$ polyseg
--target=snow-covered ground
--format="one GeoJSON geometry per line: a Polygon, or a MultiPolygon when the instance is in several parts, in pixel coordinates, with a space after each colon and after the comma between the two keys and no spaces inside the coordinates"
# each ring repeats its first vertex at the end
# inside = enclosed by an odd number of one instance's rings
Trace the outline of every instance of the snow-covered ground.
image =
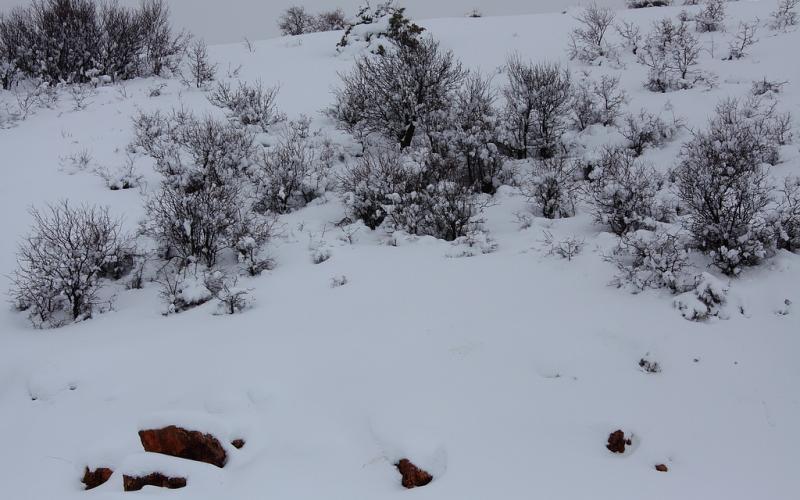
{"type": "MultiPolygon", "coordinates": [[[[462,499],[660,499],[791,500],[800,492],[800,362],[800,309],[777,315],[788,299],[800,305],[800,256],[783,251],[731,282],[731,317],[699,323],[684,320],[665,290],[633,294],[608,286],[616,270],[604,258],[617,239],[594,224],[586,209],[575,218],[552,221],[533,217],[531,227],[521,228],[515,215],[529,209],[524,197],[505,186],[485,214],[487,230],[498,246],[494,253],[458,259],[462,249],[433,238],[398,238],[393,246],[381,231],[358,230],[351,245],[334,223],[345,217],[343,205],[332,192],[326,200],[282,218],[283,232],[268,248],[278,267],[242,284],[253,289],[255,307],[236,316],[214,316],[212,303],[166,318],[154,282],[139,290],[119,290],[113,311],[58,330],[33,330],[23,314],[6,307],[0,311],[0,497],[18,500],[113,498],[141,495],[196,499],[462,499]],[[229,447],[230,461],[224,469],[141,452],[137,430],[155,423],[188,425],[229,440],[243,436],[248,443],[240,451],[229,447]],[[122,493],[120,472],[156,468],[188,477],[186,489],[122,493]],[[582,254],[570,261],[546,254],[542,241],[546,230],[558,237],[576,235],[587,242],[582,254]],[[407,492],[392,464],[406,456],[435,476],[431,485],[407,492]],[[81,476],[85,466],[108,466],[118,471],[107,484],[89,492],[82,491],[81,476]],[[621,457],[605,450],[606,437],[617,428],[633,434],[633,448],[621,457]],[[332,257],[318,266],[311,262],[309,242],[323,240],[332,257]],[[659,362],[662,373],[645,374],[637,364],[642,357],[659,362]],[[345,275],[348,283],[332,288],[331,278],[345,275]],[[653,470],[663,462],[669,473],[653,470]]],[[[160,98],[147,96],[158,80],[149,78],[101,88],[86,109],[75,112],[67,96],[55,109],[42,109],[12,128],[0,129],[0,272],[14,270],[16,245],[32,222],[26,209],[62,199],[109,205],[131,231],[144,214],[139,190],[111,191],[90,169],[123,164],[135,110],[169,109],[181,104],[200,113],[218,113],[202,93],[169,79],[160,98]],[[69,159],[87,152],[92,165],[81,170],[69,159]]],[[[527,16],[439,19],[422,23],[469,67],[497,73],[511,51],[535,60],[560,59],[574,71],[620,74],[632,109],[675,112],[692,128],[703,127],[721,97],[747,95],[755,79],[787,81],[779,106],[800,117],[800,33],[762,30],[748,57],[738,61],[720,60],[739,20],[765,19],[774,6],[773,0],[728,3],[728,33],[703,34],[702,68],[718,75],[718,88],[655,94],[642,87],[645,69],[629,59],[624,67],[589,68],[566,60],[567,35],[575,19],[558,13],[527,16]]],[[[291,118],[307,113],[315,126],[337,134],[320,110],[331,104],[338,73],[351,67],[352,55],[336,55],[337,32],[259,41],[253,53],[240,44],[210,47],[221,77],[241,65],[240,78],[282,85],[277,104],[291,118]]],[[[677,140],[646,156],[661,171],[674,166],[681,143],[690,136],[686,130],[677,140]]],[[[665,15],[677,16],[680,7],[621,11],[619,17],[646,26],[665,15]]],[[[796,144],[785,148],[773,175],[800,174],[800,154],[796,144]]],[[[593,128],[584,139],[588,145],[614,140],[604,129],[593,128]]],[[[151,190],[159,179],[142,158],[140,167],[151,190]]]]}

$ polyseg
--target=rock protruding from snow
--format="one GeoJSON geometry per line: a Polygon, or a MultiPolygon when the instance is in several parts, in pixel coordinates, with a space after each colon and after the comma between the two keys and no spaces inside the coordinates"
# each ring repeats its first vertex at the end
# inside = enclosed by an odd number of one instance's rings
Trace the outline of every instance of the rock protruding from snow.
{"type": "Polygon", "coordinates": [[[659,465],[655,465],[655,470],[659,472],[667,472],[669,471],[668,467],[664,464],[657,464],[659,465]]]}
{"type": "Polygon", "coordinates": [[[123,485],[124,491],[139,491],[145,486],[153,486],[171,489],[184,488],[187,484],[186,478],[180,477],[169,477],[159,472],[155,472],[144,476],[137,476],[123,475],[123,485]]]}
{"type": "Polygon", "coordinates": [[[230,444],[237,449],[239,449],[243,448],[246,443],[244,439],[239,438],[234,440],[230,444]]]}
{"type": "Polygon", "coordinates": [[[428,485],[433,479],[432,475],[426,471],[419,468],[410,461],[404,458],[395,465],[402,476],[402,485],[408,489],[428,485]]]}
{"type": "Polygon", "coordinates": [[[208,463],[223,468],[227,460],[227,455],[219,440],[212,435],[196,431],[187,430],[173,425],[159,429],[153,429],[139,431],[139,436],[145,451],[163,454],[186,459],[208,463]]]}
{"type": "Polygon", "coordinates": [[[101,467],[91,470],[86,466],[82,482],[85,486],[85,490],[89,490],[97,487],[107,482],[113,473],[112,469],[101,467]]]}
{"type": "Polygon", "coordinates": [[[632,445],[632,441],[630,438],[626,438],[624,432],[621,430],[616,430],[609,435],[608,442],[606,446],[608,450],[614,453],[624,453],[626,445],[628,446],[632,445]]]}

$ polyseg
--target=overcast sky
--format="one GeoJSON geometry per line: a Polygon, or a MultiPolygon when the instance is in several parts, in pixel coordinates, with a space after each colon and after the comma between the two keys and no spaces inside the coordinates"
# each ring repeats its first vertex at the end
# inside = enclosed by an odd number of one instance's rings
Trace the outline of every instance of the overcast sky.
{"type": "MultiPolygon", "coordinates": [[[[167,0],[171,7],[175,24],[184,28],[212,43],[236,42],[246,36],[252,39],[272,38],[279,35],[275,21],[287,7],[293,5],[303,5],[313,11],[341,7],[350,16],[364,0],[167,0]]],[[[425,18],[462,16],[476,7],[486,15],[503,15],[559,11],[571,5],[588,3],[588,0],[400,0],[400,4],[407,7],[407,12],[411,17],[419,19],[425,18]]],[[[29,4],[29,0],[0,0],[0,11],[5,12],[16,6],[29,4]]],[[[623,6],[625,0],[601,0],[601,3],[623,6]]],[[[139,0],[117,0],[124,5],[137,5],[139,0]]]]}

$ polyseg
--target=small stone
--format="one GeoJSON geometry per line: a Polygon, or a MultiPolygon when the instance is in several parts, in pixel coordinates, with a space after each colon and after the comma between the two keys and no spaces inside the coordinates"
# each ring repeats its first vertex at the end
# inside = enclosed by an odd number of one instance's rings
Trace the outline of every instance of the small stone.
{"type": "Polygon", "coordinates": [[[186,478],[180,477],[169,477],[157,472],[144,476],[135,476],[123,475],[123,487],[124,491],[139,491],[145,486],[152,486],[170,489],[177,489],[185,487],[188,484],[186,478]]]}
{"type": "Polygon", "coordinates": [[[624,453],[626,445],[630,446],[632,444],[632,440],[630,438],[626,438],[622,430],[617,430],[609,435],[607,449],[614,453],[624,453]]]}
{"type": "Polygon", "coordinates": [[[419,468],[407,459],[402,459],[395,465],[402,476],[402,485],[408,489],[424,486],[430,483],[433,478],[431,474],[419,468]]]}
{"type": "Polygon", "coordinates": [[[89,490],[97,487],[107,482],[113,473],[111,469],[102,467],[91,470],[86,466],[82,482],[85,486],[85,490],[89,490]]]}
{"type": "Polygon", "coordinates": [[[245,441],[242,439],[236,439],[232,441],[231,444],[233,446],[237,449],[241,449],[245,445],[245,441]]]}
{"type": "Polygon", "coordinates": [[[668,467],[664,464],[657,464],[659,465],[655,465],[655,470],[661,472],[667,472],[669,471],[668,467]]]}

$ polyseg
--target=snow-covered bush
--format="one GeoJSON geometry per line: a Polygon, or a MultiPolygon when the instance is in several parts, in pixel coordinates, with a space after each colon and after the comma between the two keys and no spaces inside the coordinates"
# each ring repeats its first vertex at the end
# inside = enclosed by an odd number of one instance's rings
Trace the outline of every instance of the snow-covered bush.
{"type": "Polygon", "coordinates": [[[88,82],[98,75],[106,75],[114,79],[125,79],[153,73],[159,74],[165,66],[171,66],[175,58],[183,52],[186,40],[185,33],[174,34],[169,22],[169,10],[164,0],[144,0],[138,9],[129,9],[114,3],[100,3],[93,0],[45,0],[33,2],[29,7],[13,9],[6,17],[0,18],[0,60],[13,61],[16,69],[28,77],[40,78],[50,82],[88,82]]]}
{"type": "Polygon", "coordinates": [[[551,219],[575,216],[575,207],[580,187],[580,163],[563,156],[558,156],[553,158],[533,161],[532,175],[522,185],[523,194],[540,210],[543,217],[551,219]]]}
{"type": "Polygon", "coordinates": [[[204,40],[198,39],[191,44],[188,50],[188,54],[187,66],[185,70],[181,75],[181,79],[185,85],[194,87],[200,89],[204,88],[216,78],[216,64],[210,63],[208,55],[207,46],[204,40]]]}
{"type": "Polygon", "coordinates": [[[74,207],[65,202],[50,206],[44,213],[32,208],[31,213],[34,223],[32,231],[19,246],[17,254],[18,267],[11,276],[12,284],[11,295],[17,307],[28,312],[30,320],[37,327],[44,328],[61,326],[66,323],[90,318],[101,301],[99,294],[104,277],[118,277],[124,273],[125,255],[129,253],[129,240],[122,232],[119,220],[112,218],[106,208],[83,206],[74,207]]]}
{"type": "Polygon", "coordinates": [[[707,32],[724,31],[725,9],[726,0],[706,0],[705,7],[695,18],[696,28],[698,32],[707,32]]]}
{"type": "Polygon", "coordinates": [[[347,169],[341,181],[346,203],[352,214],[373,229],[386,222],[395,230],[404,230],[411,234],[428,235],[451,241],[466,235],[475,228],[476,220],[484,205],[470,189],[450,180],[439,178],[439,172],[432,168],[426,153],[404,152],[390,148],[384,149],[368,150],[362,158],[347,169]]]}
{"type": "Polygon", "coordinates": [[[453,181],[441,180],[420,186],[416,191],[389,194],[386,208],[392,228],[406,231],[412,234],[431,236],[449,241],[465,236],[477,228],[478,222],[477,218],[485,206],[470,189],[459,185],[453,181]]]}
{"type": "Polygon", "coordinates": [[[135,162],[135,156],[129,153],[124,164],[111,169],[101,167],[95,170],[95,173],[104,180],[108,188],[113,191],[131,189],[140,186],[142,182],[143,176],[137,172],[135,162]]]}
{"type": "Polygon", "coordinates": [[[751,88],[751,94],[756,97],[763,96],[769,96],[771,97],[782,92],[783,88],[787,82],[785,81],[780,81],[768,80],[765,76],[760,80],[754,81],[751,88]]]}
{"type": "Polygon", "coordinates": [[[140,148],[156,160],[155,168],[163,177],[159,190],[145,201],[146,218],[142,226],[143,232],[157,241],[165,258],[177,257],[184,262],[200,260],[208,266],[213,266],[220,251],[227,248],[244,252],[253,246],[258,247],[270,237],[270,221],[255,212],[255,202],[245,170],[254,159],[253,136],[240,127],[208,117],[200,119],[181,111],[166,117],[158,113],[151,115],[141,115],[135,119],[136,138],[132,146],[140,148]]]}
{"type": "Polygon", "coordinates": [[[283,214],[302,207],[325,193],[333,181],[331,170],[334,157],[333,149],[329,145],[319,144],[309,128],[310,120],[303,118],[288,123],[277,144],[259,156],[255,166],[249,170],[256,187],[257,208],[259,212],[271,211],[283,214]]]}
{"type": "Polygon", "coordinates": [[[198,265],[188,266],[174,265],[170,263],[159,270],[155,279],[156,283],[160,285],[159,295],[166,305],[163,315],[176,314],[206,303],[212,299],[213,295],[208,285],[208,275],[198,265]]]}
{"type": "Polygon", "coordinates": [[[653,167],[639,161],[629,149],[609,148],[604,150],[589,176],[588,192],[593,206],[595,219],[597,223],[609,226],[612,232],[621,236],[627,232],[652,226],[656,195],[662,184],[663,180],[653,167]]]}
{"type": "Polygon", "coordinates": [[[688,253],[678,234],[669,232],[665,230],[658,229],[654,231],[641,230],[629,233],[623,236],[610,259],[617,267],[618,273],[612,283],[619,287],[630,287],[635,293],[649,288],[666,288],[677,294],[687,289],[687,277],[685,270],[688,265],[688,253]]]}
{"type": "Polygon", "coordinates": [[[710,253],[715,264],[726,274],[737,275],[743,266],[754,265],[764,258],[772,244],[772,236],[767,229],[764,217],[770,198],[767,169],[763,165],[773,160],[777,153],[774,141],[770,136],[767,119],[747,104],[730,99],[719,104],[715,117],[710,122],[708,130],[696,133],[693,139],[684,145],[681,163],[676,171],[678,194],[689,215],[688,226],[697,247],[710,253]]]}
{"type": "Polygon", "coordinates": [[[212,295],[217,301],[215,315],[231,315],[240,313],[252,307],[254,301],[251,295],[252,290],[243,288],[238,285],[238,277],[229,278],[219,271],[215,271],[208,276],[205,281],[205,285],[212,295]]]}
{"type": "Polygon", "coordinates": [[[228,110],[229,118],[243,125],[248,126],[254,125],[260,127],[262,131],[267,132],[269,127],[283,119],[277,108],[276,102],[279,86],[265,88],[260,81],[249,84],[240,80],[237,88],[233,89],[229,83],[219,81],[208,97],[209,101],[215,106],[228,110]]]}
{"type": "Polygon", "coordinates": [[[641,156],[647,147],[659,147],[673,139],[683,125],[680,120],[674,119],[672,123],[668,123],[659,116],[642,109],[638,114],[628,114],[624,117],[620,132],[628,142],[628,147],[637,156],[641,156]]]}
{"type": "Polygon", "coordinates": [[[464,72],[452,53],[441,49],[438,42],[430,38],[425,38],[412,45],[403,44],[383,55],[365,55],[358,58],[352,71],[341,76],[343,85],[335,92],[336,103],[330,112],[332,116],[351,129],[360,128],[369,133],[377,133],[390,140],[395,141],[403,148],[410,146],[418,129],[431,114],[448,110],[454,92],[459,88],[464,78],[464,72]]]}
{"type": "Polygon", "coordinates": [[[575,86],[572,108],[574,126],[579,130],[583,130],[594,124],[600,124],[604,126],[613,126],[621,113],[622,106],[627,100],[627,94],[619,87],[620,77],[616,76],[602,75],[599,81],[591,79],[587,73],[583,78],[579,79],[575,86]]]}
{"type": "Polygon", "coordinates": [[[506,66],[508,81],[502,92],[506,102],[504,117],[504,126],[507,131],[508,146],[517,158],[535,157],[550,158],[554,156],[563,148],[562,139],[566,126],[568,110],[572,95],[572,80],[569,72],[556,63],[527,63],[516,54],[509,57],[506,66]]]}
{"type": "Polygon", "coordinates": [[[581,25],[571,31],[570,38],[570,44],[568,50],[570,59],[575,59],[586,62],[593,62],[599,58],[608,56],[614,50],[606,41],[607,32],[614,22],[615,14],[612,9],[598,6],[595,2],[582,10],[576,19],[581,25]]]}
{"type": "Polygon", "coordinates": [[[496,191],[497,187],[508,180],[501,155],[496,144],[498,135],[498,117],[494,105],[495,96],[491,88],[491,81],[476,73],[469,73],[462,85],[454,94],[450,107],[446,110],[433,113],[427,117],[424,126],[437,167],[448,172],[447,177],[466,187],[470,187],[477,191],[492,194],[496,191]]]}
{"type": "Polygon", "coordinates": [[[373,42],[377,42],[377,46],[371,48],[371,52],[381,55],[394,48],[405,46],[412,47],[416,46],[420,40],[420,36],[424,29],[405,16],[405,8],[397,7],[394,0],[387,0],[372,7],[368,1],[359,9],[354,21],[346,25],[345,32],[337,45],[337,50],[341,50],[357,42],[363,42],[367,47],[371,47],[373,42]],[[384,46],[383,41],[389,42],[384,46]]]}
{"type": "Polygon", "coordinates": [[[723,309],[727,302],[728,288],[724,283],[709,273],[703,273],[695,278],[695,285],[693,289],[678,296],[674,301],[674,306],[681,312],[682,316],[688,320],[695,321],[703,321],[713,317],[720,316],[724,317],[723,309]]]}
{"type": "Polygon", "coordinates": [[[794,252],[800,251],[800,178],[796,177],[789,177],[785,179],[783,188],[781,190],[781,197],[774,212],[769,216],[775,231],[775,237],[778,248],[784,249],[794,252]]]}
{"type": "Polygon", "coordinates": [[[701,48],[699,41],[691,32],[687,22],[679,21],[676,25],[671,19],[664,19],[655,23],[637,54],[637,60],[649,69],[648,76],[645,86],[652,91],[665,92],[693,87],[702,76],[693,69],[697,64],[701,48]]]}
{"type": "Polygon", "coordinates": [[[795,9],[800,5],[800,0],[779,0],[777,10],[771,13],[772,20],[770,25],[774,29],[781,30],[797,25],[800,20],[800,17],[795,9]]]}
{"type": "Polygon", "coordinates": [[[631,9],[653,7],[671,6],[672,0],[627,0],[626,3],[627,7],[631,9]]]}

